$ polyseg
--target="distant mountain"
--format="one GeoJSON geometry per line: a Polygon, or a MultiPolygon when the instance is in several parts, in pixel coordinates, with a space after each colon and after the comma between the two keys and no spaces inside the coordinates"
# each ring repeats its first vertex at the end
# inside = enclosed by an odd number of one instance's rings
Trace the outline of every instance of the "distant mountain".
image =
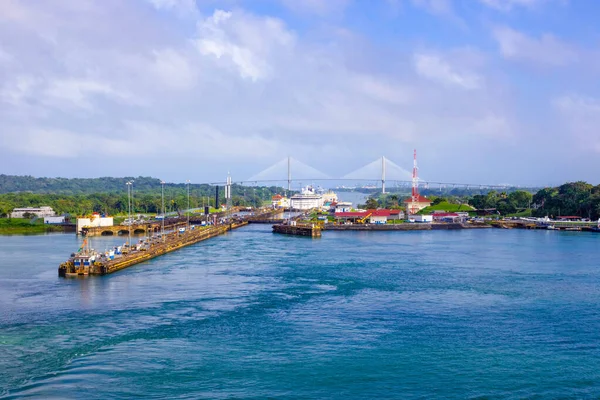
{"type": "Polygon", "coordinates": [[[21,192],[44,193],[83,194],[90,193],[121,192],[126,191],[126,182],[133,180],[136,191],[143,191],[159,189],[161,184],[160,179],[149,177],[124,177],[118,178],[112,177],[90,178],[38,178],[31,176],[20,176],[0,174],[0,193],[12,193],[21,192]]]}

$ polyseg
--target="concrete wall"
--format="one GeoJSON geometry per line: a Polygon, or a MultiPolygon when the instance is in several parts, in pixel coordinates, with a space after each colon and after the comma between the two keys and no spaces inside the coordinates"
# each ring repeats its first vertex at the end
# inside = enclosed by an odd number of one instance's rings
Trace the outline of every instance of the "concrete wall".
{"type": "Polygon", "coordinates": [[[65,217],[63,216],[52,216],[48,217],[44,217],[44,223],[47,224],[61,224],[65,222],[65,217]]]}

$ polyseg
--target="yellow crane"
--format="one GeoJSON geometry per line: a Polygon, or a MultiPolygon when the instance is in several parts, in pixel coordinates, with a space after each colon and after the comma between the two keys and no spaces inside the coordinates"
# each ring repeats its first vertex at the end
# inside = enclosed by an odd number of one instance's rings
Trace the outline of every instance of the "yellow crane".
{"type": "Polygon", "coordinates": [[[372,215],[372,212],[371,212],[366,215],[366,216],[362,218],[357,220],[357,223],[364,224],[368,218],[372,215]]]}

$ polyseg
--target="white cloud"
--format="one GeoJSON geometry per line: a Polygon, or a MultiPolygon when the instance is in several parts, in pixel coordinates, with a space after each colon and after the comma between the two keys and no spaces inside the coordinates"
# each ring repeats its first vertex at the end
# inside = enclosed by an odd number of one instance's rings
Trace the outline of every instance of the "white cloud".
{"type": "Polygon", "coordinates": [[[242,78],[247,78],[255,81],[269,77],[274,70],[269,61],[280,52],[286,52],[286,48],[293,46],[295,39],[294,35],[286,30],[283,22],[274,18],[259,18],[246,14],[241,11],[231,12],[216,10],[211,17],[205,19],[198,24],[198,38],[196,42],[199,52],[204,55],[226,60],[235,66],[242,78]]]}
{"type": "Polygon", "coordinates": [[[444,18],[454,23],[463,28],[467,28],[465,22],[455,11],[451,0],[412,0],[412,4],[427,11],[429,13],[436,16],[444,18]]]}
{"type": "Polygon", "coordinates": [[[575,94],[567,94],[554,99],[552,103],[555,109],[559,111],[562,121],[567,132],[573,137],[577,139],[576,143],[580,150],[585,151],[591,150],[600,154],[600,131],[598,128],[600,125],[600,99],[592,97],[575,94]]]}
{"type": "MultiPolygon", "coordinates": [[[[0,40],[14,60],[0,68],[0,125],[3,143],[0,168],[15,170],[3,155],[33,154],[58,157],[52,164],[32,164],[25,174],[121,174],[125,166],[130,173],[157,174],[164,178],[178,179],[189,161],[197,164],[196,179],[209,179],[230,169],[239,171],[236,180],[254,175],[256,163],[280,160],[286,153],[335,175],[349,172],[349,163],[366,163],[384,154],[400,164],[410,161],[412,147],[428,149],[422,154],[451,154],[462,142],[466,147],[501,142],[520,128],[512,107],[510,79],[498,80],[486,54],[470,48],[427,50],[427,39],[405,40],[401,46],[372,40],[341,24],[325,27],[339,10],[318,11],[329,3],[311,3],[317,11],[301,11],[292,18],[310,18],[318,28],[304,27],[295,31],[284,20],[242,9],[216,10],[207,15],[172,18],[178,6],[173,2],[160,2],[154,12],[150,3],[113,1],[81,3],[57,0],[56,4],[19,2],[24,15],[49,16],[0,24],[0,40]],[[74,172],[72,164],[87,157],[77,149],[101,147],[107,161],[100,166],[80,163],[81,168],[74,172]],[[170,162],[159,163],[149,162],[159,155],[170,162]],[[46,27],[54,40],[45,40],[46,27]],[[326,23],[318,17],[327,11],[326,23]]],[[[431,158],[428,169],[447,173],[446,163],[431,158]]],[[[423,5],[443,14],[445,2],[428,2],[423,5]]]]}
{"type": "Polygon", "coordinates": [[[35,86],[39,85],[40,80],[28,75],[17,75],[12,81],[6,82],[4,86],[0,90],[0,99],[5,102],[14,106],[18,106],[26,103],[28,99],[31,99],[35,86]]]}
{"type": "Polygon", "coordinates": [[[45,102],[58,108],[80,108],[89,110],[93,109],[92,101],[95,96],[102,96],[122,103],[135,104],[136,100],[128,93],[116,89],[109,84],[91,79],[83,79],[67,78],[65,79],[56,79],[48,82],[43,92],[45,102]]]}
{"type": "Polygon", "coordinates": [[[103,154],[113,154],[126,155],[126,152],[132,147],[127,147],[127,142],[122,140],[109,139],[86,133],[78,132],[72,132],[68,130],[36,127],[34,128],[27,128],[7,129],[6,133],[0,137],[0,141],[4,147],[20,154],[58,158],[65,158],[69,159],[81,157],[82,153],[89,153],[89,151],[95,149],[102,149],[103,154]]]}
{"type": "Polygon", "coordinates": [[[519,31],[506,27],[499,27],[493,30],[493,34],[500,47],[501,54],[508,59],[544,65],[555,66],[562,66],[575,63],[579,60],[579,55],[576,49],[567,43],[562,41],[551,34],[543,34],[540,38],[531,37],[519,31]]]}
{"type": "Polygon", "coordinates": [[[294,11],[299,13],[312,14],[323,16],[342,13],[351,0],[281,0],[284,5],[294,11]]]}
{"type": "Polygon", "coordinates": [[[418,53],[413,56],[414,67],[417,73],[421,76],[444,85],[460,87],[461,89],[471,90],[480,88],[482,79],[476,74],[466,71],[458,71],[439,55],[418,53]]]}
{"type": "Polygon", "coordinates": [[[492,8],[502,11],[509,11],[516,7],[521,7],[532,8],[541,4],[547,0],[478,0],[483,4],[492,8]]]}
{"type": "Polygon", "coordinates": [[[192,66],[188,58],[179,52],[173,49],[153,50],[154,63],[152,68],[158,80],[166,86],[175,89],[189,89],[195,84],[197,77],[197,72],[192,66]]]}
{"type": "Polygon", "coordinates": [[[177,10],[183,12],[194,12],[197,10],[196,7],[195,0],[147,0],[158,10],[177,10]]]}

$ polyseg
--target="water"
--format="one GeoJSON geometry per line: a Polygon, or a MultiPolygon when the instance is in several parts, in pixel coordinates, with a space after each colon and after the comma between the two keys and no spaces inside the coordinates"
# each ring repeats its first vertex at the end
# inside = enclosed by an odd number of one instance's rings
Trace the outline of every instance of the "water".
{"type": "MultiPolygon", "coordinates": [[[[578,232],[544,232],[511,230],[406,232],[325,232],[321,240],[273,235],[267,226],[253,225],[107,276],[84,279],[58,279],[56,266],[78,246],[74,235],[12,236],[0,238],[0,397],[61,398],[251,398],[598,398],[600,394],[600,278],[597,235],[578,232]]],[[[92,245],[99,249],[110,246],[116,238],[97,238],[92,245]]]]}

